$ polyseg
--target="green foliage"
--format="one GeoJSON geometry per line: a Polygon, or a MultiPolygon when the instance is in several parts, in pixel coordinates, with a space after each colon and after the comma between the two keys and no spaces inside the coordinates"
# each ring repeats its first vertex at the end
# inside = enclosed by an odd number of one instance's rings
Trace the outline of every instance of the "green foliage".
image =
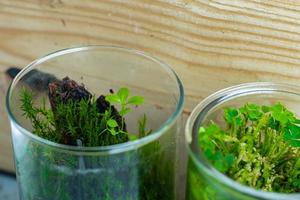
{"type": "MultiPolygon", "coordinates": [[[[59,102],[53,112],[50,108],[46,108],[45,101],[44,99],[41,107],[34,106],[33,97],[34,94],[24,88],[21,93],[21,108],[25,117],[29,119],[32,123],[33,130],[31,131],[36,135],[54,142],[74,145],[78,145],[78,141],[83,146],[100,146],[116,144],[128,141],[130,139],[134,139],[135,137],[124,130],[124,118],[131,110],[131,106],[136,106],[141,105],[144,101],[144,97],[136,96],[129,97],[129,90],[126,88],[122,88],[116,93],[118,94],[107,95],[106,99],[110,104],[115,103],[119,104],[121,108],[119,112],[122,122],[118,123],[115,115],[112,114],[111,108],[107,109],[104,113],[99,113],[95,98],[89,99],[83,99],[79,101],[74,101],[70,100],[63,103],[59,102]]],[[[142,131],[139,136],[146,135],[142,131]]],[[[143,119],[147,119],[145,115],[143,119]]]]}
{"type": "MultiPolygon", "coordinates": [[[[114,94],[106,95],[105,100],[109,102],[111,104],[115,104],[113,103],[119,104],[121,108],[119,112],[122,118],[122,127],[120,127],[120,130],[123,130],[124,118],[124,116],[130,112],[131,110],[130,106],[137,106],[142,104],[143,102],[144,104],[144,98],[140,96],[133,96],[129,98],[130,91],[126,88],[120,88],[117,93],[118,94],[114,94]]],[[[110,128],[110,133],[114,135],[119,133],[115,131],[116,125],[115,127],[109,126],[110,128]]],[[[131,135],[130,139],[133,140],[137,137],[131,135]]],[[[114,124],[117,125],[119,124],[114,124]]],[[[118,131],[121,132],[123,131],[118,131]]]]}
{"type": "Polygon", "coordinates": [[[300,127],[296,125],[292,124],[289,125],[284,128],[284,134],[283,136],[286,142],[287,141],[291,146],[296,147],[300,147],[300,127]]]}
{"type": "Polygon", "coordinates": [[[144,113],[142,120],[141,118],[138,122],[139,132],[138,130],[139,134],[139,138],[144,137],[150,134],[151,134],[152,130],[150,130],[146,131],[146,127],[147,121],[146,115],[144,113]]]}
{"type": "Polygon", "coordinates": [[[21,108],[23,111],[23,115],[31,120],[33,128],[33,133],[43,138],[48,139],[54,141],[59,141],[60,137],[59,136],[55,134],[54,125],[53,118],[54,120],[53,114],[50,110],[46,109],[45,100],[43,99],[42,103],[42,107],[34,107],[33,102],[33,94],[24,88],[21,93],[21,101],[22,103],[21,108]]]}
{"type": "Polygon", "coordinates": [[[105,99],[112,104],[115,103],[119,104],[121,107],[120,111],[119,112],[122,117],[131,111],[130,105],[132,106],[136,106],[140,105],[144,102],[144,98],[140,96],[133,96],[129,98],[128,98],[130,93],[128,89],[126,88],[120,88],[117,93],[118,94],[111,94],[106,96],[105,99]]]}
{"type": "Polygon", "coordinates": [[[292,112],[287,109],[280,103],[269,106],[262,106],[249,103],[239,108],[228,108],[224,109],[224,118],[226,126],[225,129],[213,122],[204,127],[200,127],[199,132],[199,144],[207,159],[213,164],[215,168],[241,183],[255,188],[268,191],[285,192],[299,192],[300,170],[300,133],[299,121],[292,112]]]}

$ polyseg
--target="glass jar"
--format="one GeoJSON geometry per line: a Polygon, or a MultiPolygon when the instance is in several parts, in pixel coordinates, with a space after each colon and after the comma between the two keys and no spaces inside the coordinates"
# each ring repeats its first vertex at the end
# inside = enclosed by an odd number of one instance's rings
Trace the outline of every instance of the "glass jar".
{"type": "Polygon", "coordinates": [[[186,199],[191,200],[251,200],[255,199],[282,200],[291,200],[300,199],[300,193],[288,194],[284,193],[268,192],[252,188],[238,183],[215,169],[205,158],[198,143],[198,134],[199,127],[206,125],[212,120],[216,122],[220,121],[223,116],[223,110],[227,107],[240,107],[247,103],[254,103],[260,105],[271,105],[275,103],[280,102],[299,117],[300,115],[300,108],[299,104],[300,100],[300,88],[297,86],[281,84],[259,82],[261,83],[252,83],[235,86],[216,92],[199,103],[192,113],[187,122],[185,131],[188,151],[189,156],[187,178],[186,199]]]}
{"type": "Polygon", "coordinates": [[[131,199],[175,199],[175,183],[177,171],[176,152],[176,145],[181,126],[180,122],[184,98],[182,85],[178,77],[169,66],[156,59],[138,51],[119,47],[99,46],[87,46],[58,51],[34,61],[22,70],[13,81],[7,93],[7,106],[12,132],[12,137],[15,161],[16,174],[19,187],[20,198],[26,200],[40,199],[47,200],[56,200],[131,199]],[[61,79],[67,76],[84,85],[93,95],[108,94],[110,89],[116,90],[122,87],[127,87],[133,95],[144,96],[145,102],[139,109],[135,109],[125,118],[128,132],[137,133],[137,122],[145,112],[147,119],[147,127],[152,130],[152,134],[136,140],[114,145],[93,147],[73,146],[55,143],[44,139],[33,134],[31,124],[23,115],[21,108],[20,93],[24,87],[34,92],[34,103],[38,104],[43,99],[47,99],[48,85],[50,81],[57,78],[61,79]]]}

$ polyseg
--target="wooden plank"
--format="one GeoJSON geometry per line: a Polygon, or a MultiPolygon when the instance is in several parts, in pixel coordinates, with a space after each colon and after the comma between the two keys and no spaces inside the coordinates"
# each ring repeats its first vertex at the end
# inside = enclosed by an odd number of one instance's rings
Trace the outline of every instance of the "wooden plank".
{"type": "Polygon", "coordinates": [[[300,1],[292,0],[281,1],[277,0],[209,0],[150,0],[137,0],[123,1],[119,0],[103,1],[89,0],[85,1],[75,0],[2,0],[0,4],[0,57],[1,89],[0,93],[1,111],[1,118],[4,123],[0,123],[1,136],[0,141],[0,166],[8,171],[12,169],[11,155],[9,139],[9,129],[6,117],[3,110],[5,92],[8,83],[4,81],[4,70],[11,65],[24,66],[34,59],[55,50],[67,47],[90,44],[120,45],[145,51],[166,62],[174,68],[184,83],[186,94],[186,101],[185,112],[187,113],[202,99],[216,90],[239,83],[257,81],[272,81],[299,84],[300,65],[300,1]]]}

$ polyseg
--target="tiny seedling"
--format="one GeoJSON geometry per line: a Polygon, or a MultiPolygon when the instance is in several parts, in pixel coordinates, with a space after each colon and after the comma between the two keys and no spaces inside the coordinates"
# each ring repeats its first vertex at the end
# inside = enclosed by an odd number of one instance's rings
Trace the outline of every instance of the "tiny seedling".
{"type": "MultiPolygon", "coordinates": [[[[128,88],[120,88],[117,93],[118,94],[114,94],[106,95],[105,100],[109,102],[111,104],[119,104],[121,108],[119,112],[122,118],[122,121],[120,129],[122,133],[124,122],[124,116],[130,112],[131,110],[130,106],[138,106],[144,103],[144,98],[140,96],[135,96],[129,97],[130,91],[129,92],[128,88]]],[[[113,135],[119,133],[117,132],[116,132],[115,128],[118,127],[118,123],[113,119],[109,119],[107,123],[109,128],[109,130],[113,135]]]]}

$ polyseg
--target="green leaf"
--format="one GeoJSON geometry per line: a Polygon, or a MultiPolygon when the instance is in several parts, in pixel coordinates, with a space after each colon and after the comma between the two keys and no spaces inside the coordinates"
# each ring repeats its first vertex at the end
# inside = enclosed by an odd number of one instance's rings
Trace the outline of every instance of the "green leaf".
{"type": "Polygon", "coordinates": [[[204,153],[207,159],[209,160],[213,160],[214,159],[214,155],[212,151],[210,150],[212,149],[206,149],[204,153]]]}
{"type": "Polygon", "coordinates": [[[118,127],[118,122],[117,124],[116,120],[112,119],[110,119],[107,121],[107,125],[112,128],[118,127]]]}
{"type": "Polygon", "coordinates": [[[293,186],[294,186],[298,188],[300,188],[300,179],[296,179],[295,181],[294,179],[293,186]]]}
{"type": "Polygon", "coordinates": [[[143,104],[141,103],[144,103],[144,98],[140,96],[132,96],[134,97],[130,97],[127,102],[127,104],[137,105],[136,106],[143,104]]]}
{"type": "Polygon", "coordinates": [[[138,136],[133,134],[129,134],[128,137],[129,135],[129,140],[132,141],[139,139],[138,138],[138,136]]]}
{"type": "Polygon", "coordinates": [[[238,115],[238,110],[233,108],[227,108],[224,110],[225,116],[225,120],[230,124],[231,124],[235,121],[234,120],[238,115]]]}
{"type": "Polygon", "coordinates": [[[128,88],[120,88],[117,93],[117,95],[119,98],[121,102],[121,103],[125,104],[126,101],[129,95],[129,91],[128,88]]]}
{"type": "Polygon", "coordinates": [[[234,162],[234,155],[232,154],[224,154],[223,152],[219,151],[218,151],[214,154],[213,154],[209,151],[205,152],[208,153],[205,155],[209,155],[210,159],[214,162],[214,166],[220,171],[224,173],[224,172],[228,171],[233,164],[234,162]]]}
{"type": "Polygon", "coordinates": [[[240,112],[248,116],[251,121],[256,121],[261,118],[262,114],[260,106],[259,106],[255,104],[248,104],[244,105],[241,109],[240,107],[240,112]]]}
{"type": "Polygon", "coordinates": [[[269,127],[272,129],[279,131],[280,127],[280,122],[276,120],[272,117],[270,117],[268,122],[267,125],[269,127]]]}
{"type": "Polygon", "coordinates": [[[297,119],[294,116],[294,114],[286,109],[282,104],[278,103],[277,103],[271,107],[272,115],[274,118],[276,120],[280,122],[282,126],[284,126],[289,122],[293,122],[297,119]]]}
{"type": "Polygon", "coordinates": [[[261,108],[264,113],[266,113],[270,111],[270,107],[268,106],[263,105],[261,108]]]}
{"type": "Polygon", "coordinates": [[[152,130],[151,129],[147,131],[146,132],[147,118],[145,113],[142,118],[138,120],[138,128],[139,138],[146,136],[152,133],[152,130]]]}
{"type": "Polygon", "coordinates": [[[240,118],[239,116],[235,118],[235,121],[236,125],[242,125],[243,119],[242,121],[241,116],[240,118]]]}
{"type": "Polygon", "coordinates": [[[205,128],[201,126],[199,129],[199,134],[202,134],[206,132],[206,129],[205,128]]]}
{"type": "Polygon", "coordinates": [[[126,108],[122,109],[119,113],[121,116],[123,116],[130,112],[132,110],[129,108],[126,108]]]}
{"type": "Polygon", "coordinates": [[[291,146],[296,147],[300,147],[300,127],[292,124],[290,125],[289,125],[284,129],[284,133],[283,137],[285,141],[287,141],[291,146]]]}
{"type": "Polygon", "coordinates": [[[214,166],[220,171],[224,173],[229,169],[229,167],[226,162],[226,161],[222,152],[218,151],[217,151],[214,158],[214,166]]]}
{"type": "Polygon", "coordinates": [[[115,103],[121,103],[121,101],[119,97],[119,96],[113,94],[111,95],[107,95],[105,98],[105,100],[112,104],[115,103]]]}
{"type": "Polygon", "coordinates": [[[216,145],[214,141],[215,138],[218,137],[222,137],[224,133],[222,131],[218,125],[214,123],[211,123],[208,127],[204,128],[205,127],[200,127],[199,130],[199,142],[201,146],[201,148],[205,151],[203,152],[209,151],[207,152],[211,151],[211,152],[215,151],[216,145]]]}
{"type": "Polygon", "coordinates": [[[114,129],[109,129],[109,130],[112,136],[113,135],[114,136],[118,134],[118,132],[114,129]]]}
{"type": "Polygon", "coordinates": [[[215,136],[213,135],[223,134],[222,130],[217,124],[213,123],[210,124],[210,125],[206,127],[207,128],[201,127],[199,128],[199,132],[200,136],[202,135],[215,136]]]}
{"type": "Polygon", "coordinates": [[[234,161],[234,159],[235,159],[233,154],[227,154],[225,157],[226,162],[228,166],[228,168],[233,165],[234,161]]]}

